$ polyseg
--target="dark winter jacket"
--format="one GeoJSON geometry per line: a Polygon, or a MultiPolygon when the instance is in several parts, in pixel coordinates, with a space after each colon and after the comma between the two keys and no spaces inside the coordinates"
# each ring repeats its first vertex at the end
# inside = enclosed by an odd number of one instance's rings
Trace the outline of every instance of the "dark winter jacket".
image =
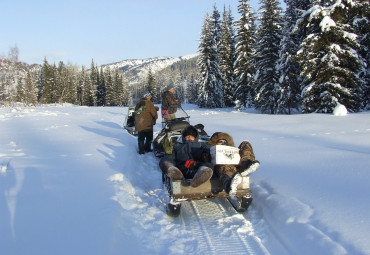
{"type": "Polygon", "coordinates": [[[137,103],[135,109],[135,128],[137,132],[153,130],[153,127],[156,123],[157,117],[158,119],[157,111],[154,105],[150,100],[146,98],[141,98],[137,103]]]}
{"type": "Polygon", "coordinates": [[[192,178],[191,174],[195,174],[196,171],[200,166],[205,165],[213,169],[213,166],[208,162],[209,148],[210,148],[208,144],[204,142],[200,142],[197,130],[192,126],[187,126],[183,131],[183,135],[174,146],[173,149],[172,157],[174,161],[176,166],[182,171],[186,178],[192,178]],[[196,133],[196,139],[193,141],[188,141],[184,139],[184,134],[188,133],[189,129],[196,133]],[[186,162],[190,159],[195,160],[195,163],[190,169],[186,167],[186,162]]]}
{"type": "Polygon", "coordinates": [[[165,91],[163,94],[162,99],[162,103],[161,110],[168,110],[168,113],[171,114],[176,113],[178,107],[181,107],[181,103],[176,100],[173,93],[169,91],[165,91]]]}

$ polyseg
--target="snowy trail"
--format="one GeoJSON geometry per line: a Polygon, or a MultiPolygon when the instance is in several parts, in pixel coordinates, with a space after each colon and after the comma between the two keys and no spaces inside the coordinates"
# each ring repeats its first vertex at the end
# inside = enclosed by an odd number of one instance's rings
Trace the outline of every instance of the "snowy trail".
{"type": "MultiPolygon", "coordinates": [[[[316,254],[353,254],[364,255],[370,254],[370,246],[368,241],[370,225],[368,196],[369,192],[370,119],[368,112],[339,117],[318,114],[275,116],[233,111],[229,109],[202,109],[189,105],[192,124],[204,123],[208,134],[218,131],[231,132],[237,145],[246,138],[252,142],[258,160],[262,162],[260,169],[250,177],[253,202],[246,213],[237,213],[226,199],[214,199],[186,202],[182,204],[180,217],[172,218],[166,214],[168,195],[162,181],[157,159],[152,153],[137,155],[137,138],[130,135],[121,127],[128,108],[114,107],[78,107],[70,105],[51,105],[49,106],[0,108],[0,240],[1,254],[21,255],[26,254],[92,254],[96,255],[149,254],[226,254],[232,253],[265,255],[316,254]]],[[[157,123],[154,136],[161,130],[161,124],[157,123]]]]}
{"type": "Polygon", "coordinates": [[[182,206],[182,210],[181,217],[185,228],[192,232],[196,236],[198,237],[199,245],[199,254],[216,254],[243,253],[247,252],[247,254],[271,254],[262,243],[260,238],[255,234],[253,224],[244,216],[248,213],[246,212],[242,214],[235,211],[226,199],[212,199],[210,200],[203,200],[184,202],[182,206]]]}
{"type": "Polygon", "coordinates": [[[182,202],[181,215],[177,219],[166,215],[166,206],[168,202],[168,196],[166,188],[162,183],[160,170],[158,165],[159,161],[151,152],[143,155],[137,155],[136,148],[137,138],[130,135],[124,130],[123,139],[125,143],[122,153],[133,160],[122,168],[121,173],[111,176],[109,180],[116,182],[116,194],[112,199],[118,202],[121,206],[120,229],[128,235],[132,233],[136,240],[141,242],[144,248],[143,252],[159,254],[199,254],[242,253],[267,255],[271,253],[263,245],[261,240],[256,234],[251,221],[247,219],[248,211],[242,214],[235,211],[231,204],[225,199],[216,199],[182,202]],[[146,236],[139,235],[143,232],[147,232],[146,236]]]}

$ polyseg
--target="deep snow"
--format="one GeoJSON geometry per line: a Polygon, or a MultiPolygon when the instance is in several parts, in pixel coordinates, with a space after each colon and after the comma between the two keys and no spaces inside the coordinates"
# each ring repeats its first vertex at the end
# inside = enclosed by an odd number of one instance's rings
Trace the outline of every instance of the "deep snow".
{"type": "MultiPolygon", "coordinates": [[[[261,163],[260,169],[251,175],[251,184],[254,200],[248,212],[236,213],[225,199],[184,202],[180,218],[169,218],[165,212],[167,195],[162,184],[158,161],[153,154],[138,155],[136,151],[137,139],[121,129],[128,107],[78,107],[70,105],[50,105],[42,107],[22,107],[0,108],[0,240],[1,254],[182,254],[222,254],[234,252],[262,254],[370,254],[370,205],[369,201],[370,187],[370,119],[369,112],[350,114],[263,115],[252,112],[238,112],[231,109],[200,109],[193,105],[184,105],[192,124],[203,123],[208,134],[218,131],[225,131],[232,135],[236,144],[248,139],[252,143],[257,158],[261,163]]],[[[155,134],[161,129],[161,123],[155,125],[155,134]]]]}

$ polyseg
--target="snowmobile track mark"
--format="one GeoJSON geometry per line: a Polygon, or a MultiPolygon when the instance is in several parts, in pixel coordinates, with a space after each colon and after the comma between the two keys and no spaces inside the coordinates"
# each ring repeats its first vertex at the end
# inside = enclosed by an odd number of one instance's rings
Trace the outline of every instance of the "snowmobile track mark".
{"type": "Polygon", "coordinates": [[[246,219],[244,215],[237,213],[226,199],[211,199],[209,200],[201,200],[184,202],[181,215],[184,226],[188,230],[198,239],[198,248],[196,253],[200,254],[204,253],[209,254],[223,254],[238,253],[245,254],[246,252],[249,254],[271,254],[263,245],[260,239],[255,235],[253,230],[245,232],[245,231],[240,232],[238,227],[245,227],[242,225],[252,225],[250,221],[246,219]],[[231,223],[227,221],[231,218],[231,223]]]}

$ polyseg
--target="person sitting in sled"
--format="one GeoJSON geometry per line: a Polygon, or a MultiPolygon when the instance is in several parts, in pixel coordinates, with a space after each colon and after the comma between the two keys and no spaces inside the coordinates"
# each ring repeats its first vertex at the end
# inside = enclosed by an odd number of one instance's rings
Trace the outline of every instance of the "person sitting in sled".
{"type": "Polygon", "coordinates": [[[162,97],[162,101],[161,110],[162,117],[166,122],[169,120],[174,119],[176,118],[175,113],[177,112],[177,108],[180,107],[181,107],[181,103],[175,98],[174,93],[174,87],[173,85],[169,85],[168,87],[167,85],[167,90],[163,93],[162,97]]]}
{"type": "Polygon", "coordinates": [[[177,140],[173,147],[173,151],[171,155],[167,156],[160,161],[160,166],[163,172],[168,173],[172,179],[176,180],[187,179],[192,179],[189,186],[197,187],[206,182],[209,181],[213,174],[213,165],[210,163],[211,159],[209,149],[209,145],[206,143],[198,141],[199,137],[197,129],[193,126],[189,125],[182,130],[182,137],[177,140]]]}
{"type": "MultiPolygon", "coordinates": [[[[238,146],[239,150],[240,160],[238,165],[215,165],[214,168],[215,173],[218,177],[223,186],[225,192],[232,196],[236,195],[238,185],[242,182],[242,176],[246,176],[251,173],[256,171],[259,167],[260,163],[255,157],[252,146],[248,141],[244,141],[238,146]]],[[[235,147],[233,139],[229,134],[222,132],[215,132],[211,137],[209,142],[208,142],[210,146],[221,145],[225,145],[235,147]]]]}
{"type": "Polygon", "coordinates": [[[138,144],[139,154],[143,154],[146,152],[152,152],[151,145],[153,138],[153,127],[156,123],[157,117],[158,119],[157,111],[159,108],[154,106],[150,99],[151,99],[151,93],[146,93],[137,103],[135,109],[135,128],[138,132],[138,144]]]}

